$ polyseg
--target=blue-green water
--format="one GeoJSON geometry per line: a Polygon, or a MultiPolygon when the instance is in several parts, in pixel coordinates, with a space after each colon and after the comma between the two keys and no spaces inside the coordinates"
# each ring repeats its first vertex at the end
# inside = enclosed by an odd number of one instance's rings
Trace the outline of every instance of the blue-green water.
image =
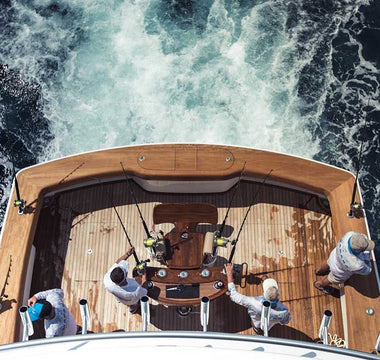
{"type": "Polygon", "coordinates": [[[10,175],[6,170],[12,159],[19,168],[41,161],[90,150],[123,145],[159,142],[190,142],[234,144],[279,151],[316,159],[354,171],[361,140],[364,138],[364,158],[360,179],[373,238],[379,240],[380,189],[379,150],[380,117],[379,86],[380,76],[379,41],[380,10],[378,3],[367,1],[296,1],[151,0],[137,1],[63,0],[7,0],[0,3],[0,126],[3,208],[9,191],[10,175]]]}

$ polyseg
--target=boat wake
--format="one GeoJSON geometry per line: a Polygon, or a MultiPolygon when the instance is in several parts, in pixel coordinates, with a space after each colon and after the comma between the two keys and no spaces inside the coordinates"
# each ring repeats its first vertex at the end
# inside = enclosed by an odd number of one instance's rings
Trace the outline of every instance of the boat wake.
{"type": "Polygon", "coordinates": [[[8,168],[12,160],[19,168],[41,161],[95,149],[133,144],[159,142],[189,142],[234,144],[284,152],[316,159],[354,171],[361,140],[364,139],[363,169],[360,177],[373,238],[379,242],[380,214],[380,173],[376,161],[380,150],[379,137],[379,54],[374,52],[380,16],[379,4],[368,1],[273,1],[245,2],[214,0],[199,2],[184,0],[173,2],[153,0],[119,1],[89,1],[16,0],[0,3],[0,65],[0,113],[2,217],[11,178],[8,168]]]}

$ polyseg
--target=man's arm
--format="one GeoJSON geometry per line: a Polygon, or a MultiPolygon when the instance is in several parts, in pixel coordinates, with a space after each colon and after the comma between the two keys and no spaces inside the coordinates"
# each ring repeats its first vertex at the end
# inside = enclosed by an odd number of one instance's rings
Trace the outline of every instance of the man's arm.
{"type": "Polygon", "coordinates": [[[243,295],[236,291],[235,284],[234,286],[233,279],[233,264],[225,264],[226,273],[227,273],[228,288],[230,295],[230,299],[234,302],[247,308],[256,313],[260,313],[261,311],[261,302],[256,299],[256,298],[243,295]]]}
{"type": "Polygon", "coordinates": [[[54,294],[58,296],[62,299],[64,295],[63,290],[61,289],[52,289],[50,290],[42,291],[35,294],[29,299],[28,300],[28,306],[32,306],[39,300],[46,299],[47,297],[48,296],[54,294]]]}
{"type": "Polygon", "coordinates": [[[122,261],[127,259],[133,254],[135,250],[134,247],[131,247],[126,253],[116,260],[116,263],[120,263],[122,261]]]}

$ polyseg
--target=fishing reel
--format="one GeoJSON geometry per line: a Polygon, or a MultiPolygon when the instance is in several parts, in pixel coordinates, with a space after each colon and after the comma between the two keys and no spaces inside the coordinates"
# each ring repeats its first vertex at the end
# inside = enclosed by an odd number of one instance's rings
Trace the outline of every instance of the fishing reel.
{"type": "Polygon", "coordinates": [[[143,260],[138,264],[136,266],[136,273],[141,276],[145,271],[147,266],[147,263],[151,261],[148,258],[147,260],[143,260]]]}
{"type": "Polygon", "coordinates": [[[217,258],[217,249],[220,247],[226,248],[228,243],[234,244],[235,240],[232,241],[226,238],[219,236],[218,232],[211,233],[213,232],[208,232],[205,234],[204,247],[204,256],[203,265],[206,266],[212,266],[215,262],[217,258]]]}
{"type": "Polygon", "coordinates": [[[165,243],[164,234],[162,231],[157,232],[151,231],[150,233],[151,237],[148,238],[143,241],[145,247],[152,258],[155,259],[162,264],[166,264],[167,250],[166,241],[165,243]]]}
{"type": "Polygon", "coordinates": [[[235,240],[231,240],[226,238],[220,237],[215,236],[214,238],[214,242],[213,243],[215,248],[219,247],[223,247],[226,248],[228,243],[231,243],[231,245],[234,245],[236,241],[235,240]]]}
{"type": "Polygon", "coordinates": [[[362,204],[360,203],[354,202],[354,203],[350,205],[350,210],[347,214],[348,217],[351,218],[355,217],[356,218],[363,218],[364,216],[364,209],[362,204]]]}
{"type": "Polygon", "coordinates": [[[22,199],[18,199],[16,200],[15,200],[13,204],[15,208],[16,207],[20,208],[18,210],[18,214],[20,215],[24,213],[24,207],[26,203],[26,201],[22,199]]]}

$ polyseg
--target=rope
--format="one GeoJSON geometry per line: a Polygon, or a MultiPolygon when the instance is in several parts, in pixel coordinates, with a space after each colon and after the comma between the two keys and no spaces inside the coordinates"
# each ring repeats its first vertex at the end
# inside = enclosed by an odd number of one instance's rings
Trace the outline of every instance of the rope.
{"type": "Polygon", "coordinates": [[[345,339],[339,338],[337,334],[331,335],[329,332],[328,334],[329,340],[329,344],[336,347],[341,348],[347,348],[345,339]]]}

